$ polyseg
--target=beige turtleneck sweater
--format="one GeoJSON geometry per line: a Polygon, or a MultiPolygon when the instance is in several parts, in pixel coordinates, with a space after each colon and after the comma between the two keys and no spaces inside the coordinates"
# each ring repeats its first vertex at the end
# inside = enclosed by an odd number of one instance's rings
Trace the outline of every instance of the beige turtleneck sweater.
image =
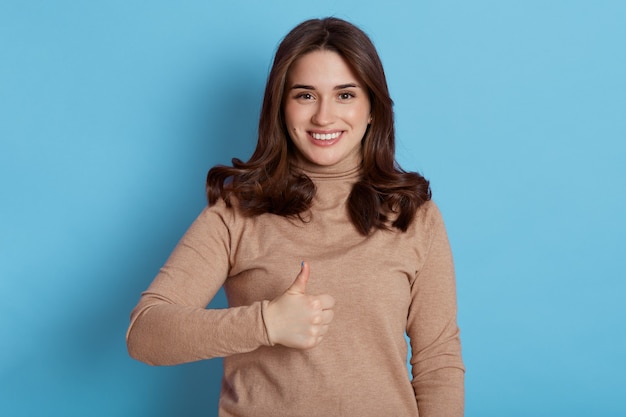
{"type": "Polygon", "coordinates": [[[359,234],[349,220],[345,204],[352,185],[358,178],[358,170],[353,163],[348,167],[319,170],[309,166],[302,169],[316,183],[317,191],[307,222],[269,214],[249,218],[220,202],[202,212],[183,237],[132,313],[127,338],[128,349],[132,357],[153,365],[170,365],[224,356],[224,371],[219,411],[221,417],[276,417],[383,416],[458,417],[463,415],[464,372],[456,316],[455,278],[451,254],[442,218],[435,204],[430,201],[420,208],[408,232],[378,230],[368,237],[359,234]],[[293,282],[299,272],[301,260],[309,261],[311,273],[306,292],[313,294],[329,294],[335,298],[334,318],[325,339],[315,348],[304,351],[270,344],[262,317],[269,301],[283,293],[293,282]],[[230,308],[217,310],[205,308],[222,285],[225,289],[230,308]],[[412,381],[406,369],[407,348],[405,330],[411,341],[412,381]]]}

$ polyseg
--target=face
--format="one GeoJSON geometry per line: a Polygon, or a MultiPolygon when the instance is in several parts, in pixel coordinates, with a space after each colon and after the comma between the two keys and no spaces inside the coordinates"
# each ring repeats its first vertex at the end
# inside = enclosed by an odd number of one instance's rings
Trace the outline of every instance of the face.
{"type": "Polygon", "coordinates": [[[283,105],[286,125],[289,134],[299,155],[315,165],[330,167],[346,161],[360,159],[361,143],[371,119],[370,114],[370,103],[366,87],[355,75],[344,59],[336,52],[321,50],[308,53],[293,63],[287,75],[283,105]]]}

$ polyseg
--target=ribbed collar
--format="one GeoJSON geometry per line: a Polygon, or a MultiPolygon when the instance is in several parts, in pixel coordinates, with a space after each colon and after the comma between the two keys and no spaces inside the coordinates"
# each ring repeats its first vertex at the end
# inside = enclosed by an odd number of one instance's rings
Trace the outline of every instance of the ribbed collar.
{"type": "Polygon", "coordinates": [[[303,158],[296,157],[293,162],[292,169],[305,173],[313,182],[332,180],[354,180],[348,182],[355,182],[361,176],[361,166],[362,158],[360,154],[358,154],[353,157],[349,157],[332,166],[322,166],[314,164],[303,158]]]}

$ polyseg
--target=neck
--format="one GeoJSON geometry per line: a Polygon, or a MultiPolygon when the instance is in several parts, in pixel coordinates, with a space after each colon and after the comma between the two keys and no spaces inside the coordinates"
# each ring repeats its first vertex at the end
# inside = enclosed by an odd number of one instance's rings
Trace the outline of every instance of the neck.
{"type": "Polygon", "coordinates": [[[297,153],[292,160],[292,164],[295,169],[302,171],[312,178],[328,178],[350,176],[357,176],[361,169],[362,156],[360,151],[349,155],[345,158],[337,163],[332,165],[322,165],[316,164],[304,158],[301,154],[297,153]]]}

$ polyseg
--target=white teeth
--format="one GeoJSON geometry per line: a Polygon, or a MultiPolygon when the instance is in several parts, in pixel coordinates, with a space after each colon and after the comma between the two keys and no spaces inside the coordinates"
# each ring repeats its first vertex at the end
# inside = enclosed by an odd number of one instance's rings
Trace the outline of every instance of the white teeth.
{"type": "Polygon", "coordinates": [[[340,136],[341,132],[337,132],[333,133],[325,134],[315,133],[311,133],[312,137],[317,140],[329,140],[338,138],[340,136]]]}

